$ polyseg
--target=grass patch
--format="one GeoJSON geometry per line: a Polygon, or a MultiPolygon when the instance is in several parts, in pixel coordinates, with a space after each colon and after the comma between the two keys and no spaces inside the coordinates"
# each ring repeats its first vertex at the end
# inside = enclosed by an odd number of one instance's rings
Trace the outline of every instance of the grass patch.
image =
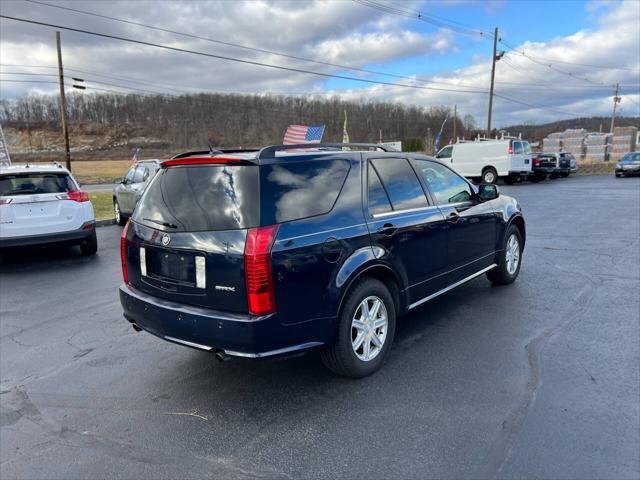
{"type": "Polygon", "coordinates": [[[89,194],[93,207],[96,220],[103,220],[114,219],[113,200],[113,196],[112,192],[90,192],[89,194]]]}
{"type": "Polygon", "coordinates": [[[113,180],[118,177],[123,177],[126,172],[132,164],[131,160],[100,160],[98,161],[72,161],[71,165],[73,176],[82,184],[94,184],[113,183],[113,180]]]}

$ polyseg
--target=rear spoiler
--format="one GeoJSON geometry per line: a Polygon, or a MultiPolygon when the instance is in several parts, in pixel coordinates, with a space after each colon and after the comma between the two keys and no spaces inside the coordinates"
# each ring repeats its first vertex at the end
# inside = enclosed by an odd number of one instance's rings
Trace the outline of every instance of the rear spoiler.
{"type": "Polygon", "coordinates": [[[220,154],[237,153],[247,153],[258,152],[259,150],[258,148],[254,148],[246,149],[237,148],[233,149],[222,148],[220,149],[207,150],[195,151],[187,151],[176,155],[170,158],[172,159],[176,159],[188,157],[214,155],[220,154]]]}

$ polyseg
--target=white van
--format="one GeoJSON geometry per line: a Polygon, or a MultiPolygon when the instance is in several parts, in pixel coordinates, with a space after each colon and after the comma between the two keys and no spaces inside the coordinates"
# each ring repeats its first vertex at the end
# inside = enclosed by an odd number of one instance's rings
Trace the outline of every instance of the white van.
{"type": "Polygon", "coordinates": [[[480,178],[482,183],[493,184],[497,182],[498,178],[502,178],[508,184],[514,183],[518,178],[526,178],[531,174],[532,162],[532,156],[529,142],[519,139],[502,139],[498,140],[486,140],[458,143],[444,147],[435,156],[442,161],[449,162],[454,169],[466,177],[473,179],[480,178]]]}

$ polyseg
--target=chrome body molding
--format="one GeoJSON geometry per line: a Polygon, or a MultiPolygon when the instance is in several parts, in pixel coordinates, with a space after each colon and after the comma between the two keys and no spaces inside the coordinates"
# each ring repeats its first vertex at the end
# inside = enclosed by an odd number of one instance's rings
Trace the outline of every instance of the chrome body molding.
{"type": "Polygon", "coordinates": [[[408,310],[410,310],[439,296],[469,281],[497,267],[497,264],[493,264],[473,274],[438,291],[420,300],[409,305],[408,310]]]}
{"type": "Polygon", "coordinates": [[[287,354],[312,348],[321,346],[324,344],[321,342],[309,342],[306,343],[284,348],[265,352],[255,353],[250,353],[227,350],[224,350],[224,353],[229,356],[241,357],[248,358],[263,358],[287,354]]]}

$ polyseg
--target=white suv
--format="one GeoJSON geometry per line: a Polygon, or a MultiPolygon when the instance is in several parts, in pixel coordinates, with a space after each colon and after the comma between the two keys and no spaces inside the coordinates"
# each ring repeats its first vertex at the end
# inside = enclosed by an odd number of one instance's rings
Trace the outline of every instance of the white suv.
{"type": "Polygon", "coordinates": [[[5,166],[0,166],[0,247],[15,247],[55,243],[78,244],[85,255],[95,254],[97,250],[94,212],[88,194],[81,189],[69,171],[57,163],[53,165],[41,165],[37,164],[5,166]]]}

